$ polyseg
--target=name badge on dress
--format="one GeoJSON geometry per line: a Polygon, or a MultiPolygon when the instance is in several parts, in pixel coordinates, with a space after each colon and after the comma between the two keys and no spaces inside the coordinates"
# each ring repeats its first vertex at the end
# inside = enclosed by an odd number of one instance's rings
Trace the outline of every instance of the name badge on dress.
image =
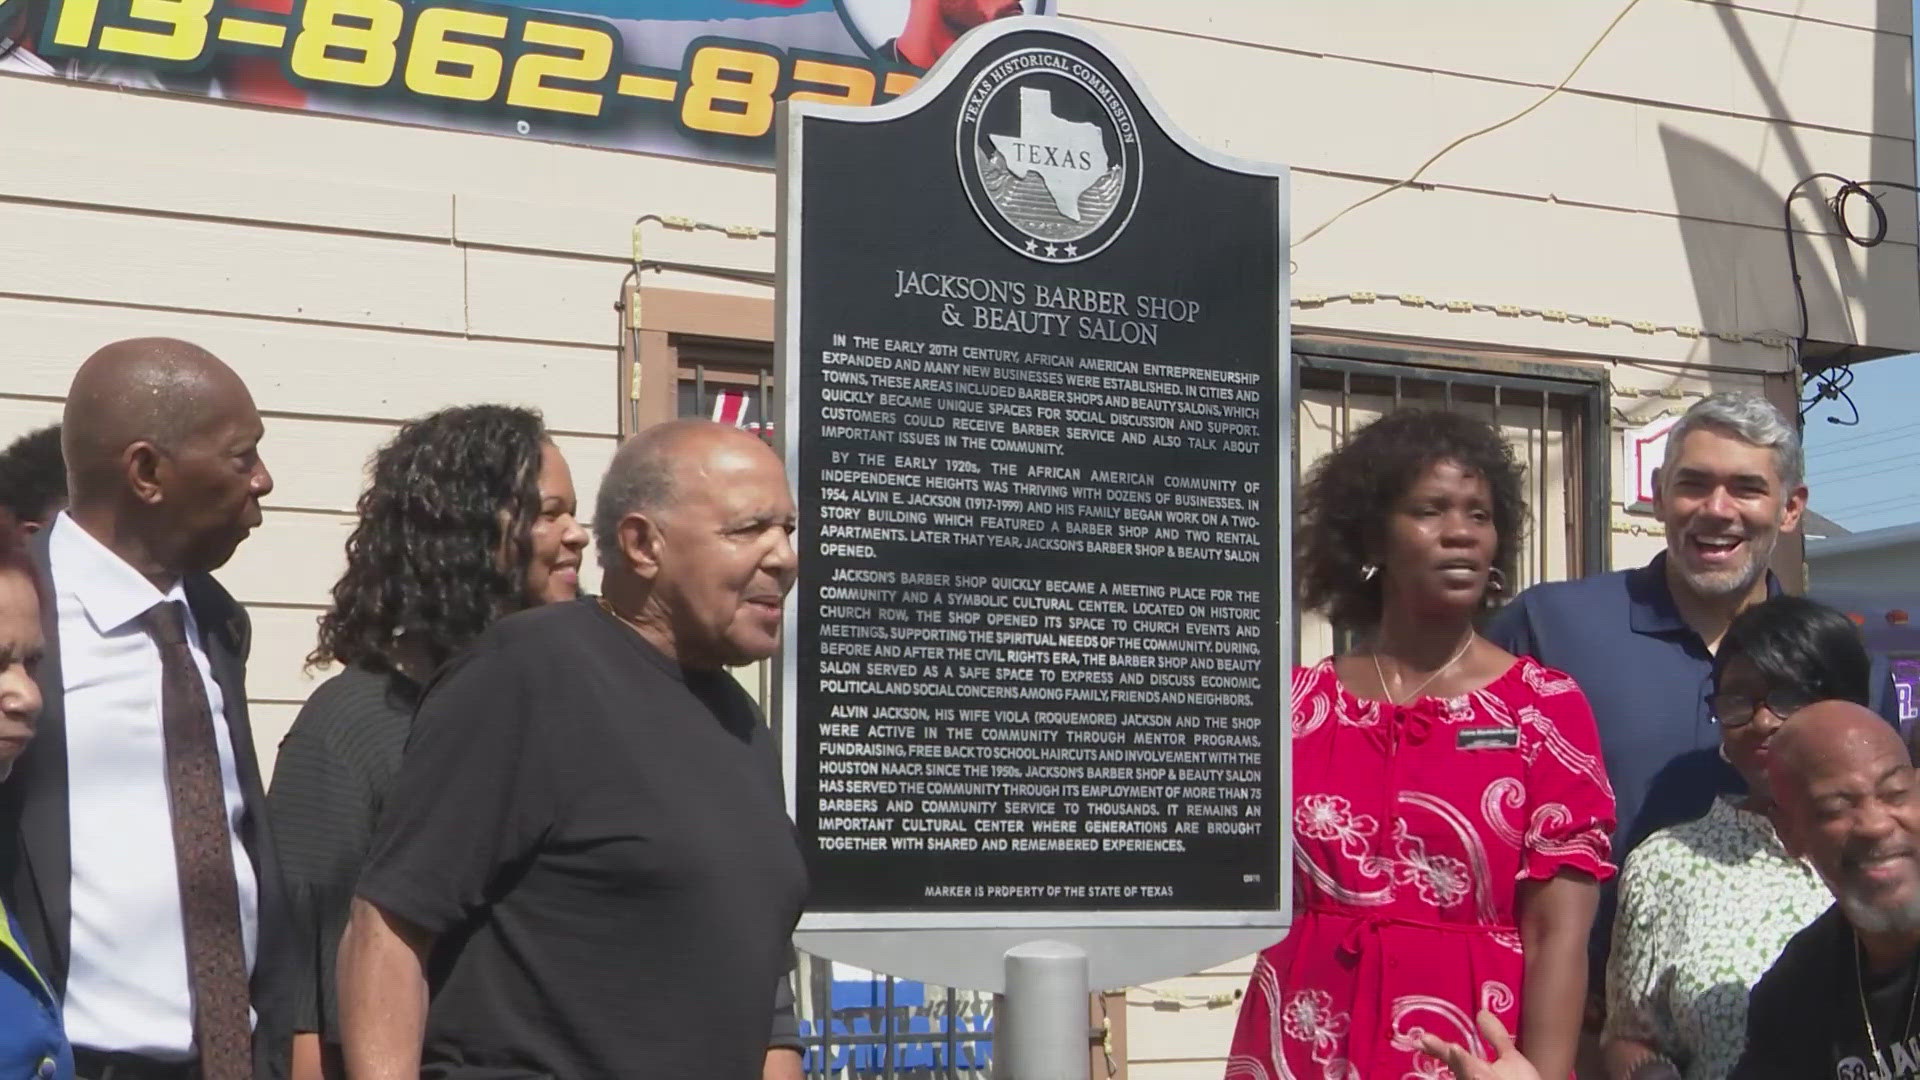
{"type": "Polygon", "coordinates": [[[1465,728],[1458,731],[1456,744],[1458,749],[1467,750],[1514,749],[1518,747],[1520,733],[1518,727],[1482,727],[1478,728],[1465,728]]]}

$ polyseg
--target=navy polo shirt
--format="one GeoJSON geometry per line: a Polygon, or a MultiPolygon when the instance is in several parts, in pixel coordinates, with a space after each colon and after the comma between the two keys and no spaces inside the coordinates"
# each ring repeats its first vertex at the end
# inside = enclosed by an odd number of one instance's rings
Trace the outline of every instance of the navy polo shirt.
{"type": "MultiPolygon", "coordinates": [[[[1493,617],[1485,636],[1512,653],[1531,656],[1572,676],[1586,695],[1594,713],[1606,768],[1615,792],[1618,822],[1611,860],[1620,866],[1634,846],[1656,830],[1702,817],[1718,794],[1745,790],[1738,773],[1718,756],[1719,732],[1709,705],[1713,656],[1697,632],[1683,622],[1666,581],[1666,551],[1646,566],[1572,581],[1541,584],[1526,590],[1493,617]]],[[[1595,924],[1596,960],[1604,957],[1611,934],[1612,888],[1608,888],[1595,924]]],[[[1769,573],[1768,594],[1778,594],[1778,581],[1769,573]]]]}

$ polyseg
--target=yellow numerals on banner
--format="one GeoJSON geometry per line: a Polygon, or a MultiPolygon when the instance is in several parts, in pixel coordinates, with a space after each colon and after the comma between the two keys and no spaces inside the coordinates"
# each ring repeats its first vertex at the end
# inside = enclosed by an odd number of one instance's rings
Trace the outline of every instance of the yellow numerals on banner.
{"type": "Polygon", "coordinates": [[[99,0],[55,0],[55,9],[50,16],[52,28],[51,40],[56,45],[72,49],[83,49],[91,46],[98,13],[99,0]]]}
{"type": "Polygon", "coordinates": [[[797,82],[837,88],[840,92],[834,93],[812,90],[797,90],[788,95],[791,101],[816,101],[834,104],[870,105],[874,102],[877,85],[876,74],[868,69],[803,58],[794,61],[791,77],[797,82]]]}
{"type": "Polygon", "coordinates": [[[108,25],[99,30],[97,46],[94,37],[100,6],[99,0],[60,0],[52,19],[52,43],[71,49],[95,47],[104,52],[170,62],[190,62],[199,59],[210,38],[210,16],[215,0],[130,0],[126,13],[131,19],[150,25],[157,24],[167,29],[159,30],[108,25]]]}
{"type": "Polygon", "coordinates": [[[397,0],[304,0],[300,32],[294,43],[289,62],[292,74],[307,80],[366,87],[382,87],[390,81],[398,61],[396,43],[404,21],[405,10],[397,0]]]}
{"type": "MultiPolygon", "coordinates": [[[[411,92],[439,98],[476,102],[493,101],[506,78],[505,104],[516,107],[597,117],[605,104],[603,92],[555,85],[551,79],[598,85],[612,70],[615,40],[610,31],[590,26],[529,20],[520,25],[520,39],[524,44],[562,50],[558,52],[523,52],[513,61],[510,78],[504,44],[512,25],[506,15],[455,8],[419,8],[408,44],[402,82],[411,92]]],[[[387,86],[399,64],[399,45],[407,13],[398,0],[304,0],[300,31],[290,58],[292,74],[310,81],[368,87],[387,86]]],[[[150,3],[196,3],[202,0],[144,0],[150,3]]]]}
{"type": "Polygon", "coordinates": [[[107,26],[100,32],[99,49],[167,61],[186,62],[198,59],[207,42],[213,0],[131,0],[129,15],[136,20],[167,25],[169,30],[161,32],[107,26]]]}
{"type": "MultiPolygon", "coordinates": [[[[602,117],[609,93],[678,105],[680,125],[691,131],[757,139],[770,133],[777,99],[788,89],[794,99],[863,106],[911,87],[914,76],[889,71],[883,82],[872,68],[782,51],[750,42],[702,43],[692,50],[682,74],[627,73],[615,80],[619,40],[612,26],[450,6],[411,7],[398,0],[299,0],[287,64],[292,75],[303,82],[378,89],[390,87],[398,73],[406,91],[433,98],[476,103],[500,101],[513,108],[588,117],[602,117]]],[[[270,15],[223,16],[219,36],[214,36],[214,10],[221,0],[107,0],[103,21],[102,0],[50,0],[50,43],[70,52],[89,49],[171,63],[200,62],[212,41],[221,40],[270,49],[284,48],[285,27],[270,15]]]]}
{"type": "Polygon", "coordinates": [[[607,31],[586,26],[530,21],[523,26],[523,40],[529,44],[567,49],[571,55],[531,52],[522,54],[515,64],[506,100],[508,105],[599,117],[605,98],[601,92],[561,88],[546,83],[549,77],[596,84],[605,79],[611,70],[614,40],[607,31]]]}
{"type": "Polygon", "coordinates": [[[451,8],[430,8],[420,11],[416,21],[405,68],[405,86],[418,93],[466,101],[488,101],[499,91],[504,63],[501,50],[493,46],[447,38],[449,32],[489,39],[505,39],[510,21],[504,16],[451,8]]]}
{"type": "Polygon", "coordinates": [[[780,57],[763,53],[715,46],[700,48],[694,55],[682,104],[682,121],[689,129],[747,137],[759,137],[770,130],[780,78],[780,57]],[[730,108],[715,108],[722,102],[730,108]]]}

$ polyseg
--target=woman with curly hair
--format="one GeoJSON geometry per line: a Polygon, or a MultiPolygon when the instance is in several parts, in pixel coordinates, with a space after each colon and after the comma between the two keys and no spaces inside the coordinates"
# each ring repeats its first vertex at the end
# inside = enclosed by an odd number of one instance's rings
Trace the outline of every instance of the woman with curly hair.
{"type": "Polygon", "coordinates": [[[347,569],[333,590],[309,664],[344,667],[311,695],[280,747],[269,799],[272,823],[284,867],[304,969],[295,1047],[295,1080],[344,1075],[338,1058],[340,1031],[334,993],[334,960],[355,885],[380,808],[401,760],[419,691],[434,671],[504,615],[539,604],[574,599],[587,533],[576,519],[576,496],[567,464],[534,411],[494,404],[447,409],[409,422],[373,458],[371,483],[358,501],[359,522],[347,541],[347,569]]]}
{"type": "Polygon", "coordinates": [[[1420,1050],[1422,1035],[1434,1035],[1486,1054],[1474,1019],[1483,1008],[1520,1035],[1520,1047],[1546,1078],[1571,1074],[1587,984],[1587,943],[1601,880],[1613,874],[1607,850],[1615,812],[1591,713],[1581,691],[1563,674],[1509,654],[1476,634],[1476,623],[1511,578],[1525,514],[1522,473],[1500,434],[1484,422],[1443,411],[1404,410],[1370,424],[1313,469],[1300,493],[1295,579],[1301,605],[1360,635],[1360,648],[1295,671],[1292,684],[1295,921],[1285,939],[1261,953],[1240,1014],[1227,1074],[1229,1078],[1438,1076],[1440,1064],[1420,1050]]]}

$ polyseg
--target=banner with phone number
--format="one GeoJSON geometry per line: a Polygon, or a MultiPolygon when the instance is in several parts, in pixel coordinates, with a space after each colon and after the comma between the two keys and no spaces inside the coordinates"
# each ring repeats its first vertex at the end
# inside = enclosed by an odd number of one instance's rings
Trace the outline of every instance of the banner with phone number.
{"type": "Polygon", "coordinates": [[[774,103],[790,97],[867,105],[887,100],[910,88],[956,33],[982,21],[1018,14],[1051,14],[1056,0],[0,0],[0,71],[95,81],[253,103],[745,164],[772,163],[774,103]]]}

